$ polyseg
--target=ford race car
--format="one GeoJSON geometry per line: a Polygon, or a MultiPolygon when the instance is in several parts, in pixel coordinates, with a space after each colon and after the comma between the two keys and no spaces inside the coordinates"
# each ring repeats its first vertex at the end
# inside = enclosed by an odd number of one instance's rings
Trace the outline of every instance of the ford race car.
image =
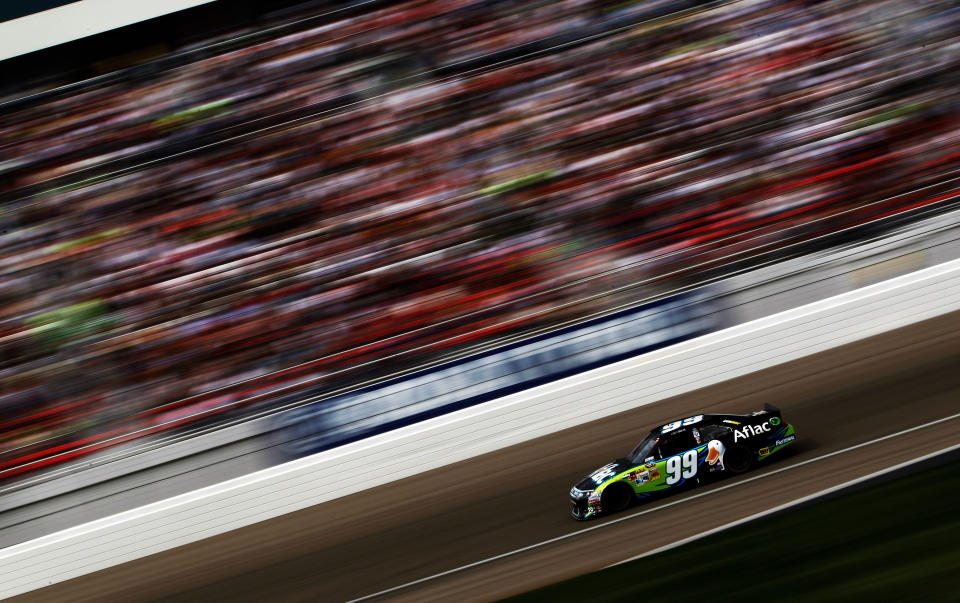
{"type": "Polygon", "coordinates": [[[766,403],[763,410],[746,415],[728,414],[707,414],[693,416],[657,427],[625,458],[618,459],[596,470],[570,489],[573,517],[579,521],[626,509],[631,502],[674,490],[686,485],[699,484],[715,475],[743,473],[795,441],[797,436],[792,425],[783,421],[779,409],[766,403]]]}

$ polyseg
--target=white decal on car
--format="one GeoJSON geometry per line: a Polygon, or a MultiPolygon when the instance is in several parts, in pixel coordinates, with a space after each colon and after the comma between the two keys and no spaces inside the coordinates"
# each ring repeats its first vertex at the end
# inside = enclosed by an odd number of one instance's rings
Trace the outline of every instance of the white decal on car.
{"type": "Polygon", "coordinates": [[[683,426],[689,426],[698,423],[703,419],[703,415],[696,415],[679,421],[675,421],[666,425],[661,428],[661,433],[666,433],[677,429],[683,426]]]}
{"type": "Polygon", "coordinates": [[[714,439],[707,443],[707,454],[706,461],[710,466],[718,467],[721,471],[724,467],[723,462],[723,458],[725,451],[725,445],[719,440],[714,439]]]}
{"type": "Polygon", "coordinates": [[[736,442],[740,439],[744,439],[758,435],[771,430],[769,423],[764,423],[761,425],[747,425],[740,429],[734,430],[734,442],[736,442]]]}
{"type": "Polygon", "coordinates": [[[696,449],[691,449],[679,455],[668,458],[665,465],[665,469],[667,474],[666,481],[666,485],[673,485],[680,481],[681,477],[684,479],[691,479],[697,474],[697,460],[698,454],[696,449]]]}
{"type": "Polygon", "coordinates": [[[611,463],[599,469],[589,477],[597,484],[600,484],[616,474],[615,467],[617,463],[611,463]]]}

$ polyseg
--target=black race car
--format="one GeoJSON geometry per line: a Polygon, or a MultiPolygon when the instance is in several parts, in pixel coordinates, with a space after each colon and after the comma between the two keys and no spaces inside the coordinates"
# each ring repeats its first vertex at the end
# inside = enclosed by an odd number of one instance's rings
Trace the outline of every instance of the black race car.
{"type": "Polygon", "coordinates": [[[744,415],[728,414],[710,414],[696,415],[657,427],[639,444],[628,457],[616,460],[596,470],[570,490],[573,518],[583,520],[625,509],[633,500],[646,498],[692,483],[700,483],[712,474],[720,472],[735,474],[747,471],[757,463],[770,457],[797,439],[794,427],[783,420],[779,408],[766,404],[763,410],[744,415]]]}

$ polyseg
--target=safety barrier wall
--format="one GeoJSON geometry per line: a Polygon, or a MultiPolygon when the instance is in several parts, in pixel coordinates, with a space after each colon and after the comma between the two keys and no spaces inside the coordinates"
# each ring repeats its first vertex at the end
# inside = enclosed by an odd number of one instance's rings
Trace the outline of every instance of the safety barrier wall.
{"type": "Polygon", "coordinates": [[[10,596],[206,538],[402,478],[760,370],[960,309],[960,260],[956,260],[694,339],[637,357],[356,442],[239,478],[0,550],[0,596],[10,596]]]}

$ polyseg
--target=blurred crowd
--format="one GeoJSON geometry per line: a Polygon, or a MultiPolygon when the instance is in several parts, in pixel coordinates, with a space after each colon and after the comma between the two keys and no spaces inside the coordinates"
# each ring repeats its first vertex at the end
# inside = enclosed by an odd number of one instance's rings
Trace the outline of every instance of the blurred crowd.
{"type": "Polygon", "coordinates": [[[735,2],[415,0],[377,7],[361,15],[308,20],[305,26],[187,53],[183,62],[66,90],[36,103],[5,99],[0,129],[0,477],[29,462],[32,468],[156,432],[258,412],[484,342],[584,316],[670,288],[706,269],[918,207],[949,203],[955,196],[960,142],[960,11],[953,2],[745,0],[735,2]]]}

